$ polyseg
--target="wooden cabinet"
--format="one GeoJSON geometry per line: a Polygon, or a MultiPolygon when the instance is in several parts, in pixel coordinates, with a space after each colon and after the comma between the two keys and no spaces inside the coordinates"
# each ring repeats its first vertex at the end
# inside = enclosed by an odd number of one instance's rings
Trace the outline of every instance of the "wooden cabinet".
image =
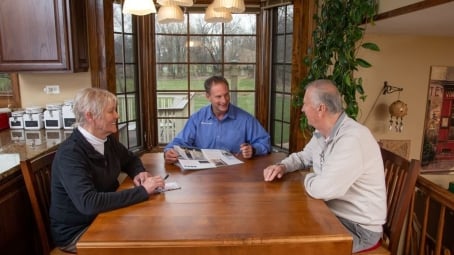
{"type": "Polygon", "coordinates": [[[28,255],[33,254],[39,254],[39,248],[37,240],[37,232],[33,214],[24,181],[20,169],[18,169],[9,176],[0,178],[0,250],[2,254],[28,255]]]}
{"type": "Polygon", "coordinates": [[[0,72],[37,71],[72,71],[76,72],[88,70],[88,52],[85,1],[81,0],[1,0],[0,5],[0,72]]]}

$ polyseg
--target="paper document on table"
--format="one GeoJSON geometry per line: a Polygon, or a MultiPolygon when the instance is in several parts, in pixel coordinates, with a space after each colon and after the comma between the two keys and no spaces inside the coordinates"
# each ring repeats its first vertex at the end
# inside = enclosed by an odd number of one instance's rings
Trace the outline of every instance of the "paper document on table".
{"type": "Polygon", "coordinates": [[[158,188],[157,187],[156,192],[160,193],[173,190],[180,189],[181,189],[181,185],[180,187],[179,184],[175,182],[166,182],[164,188],[158,188]]]}
{"type": "Polygon", "coordinates": [[[231,153],[225,150],[215,149],[203,149],[183,147],[177,145],[173,147],[179,154],[178,164],[182,170],[193,170],[214,168],[224,166],[239,164],[244,162],[238,159],[231,153]]]}

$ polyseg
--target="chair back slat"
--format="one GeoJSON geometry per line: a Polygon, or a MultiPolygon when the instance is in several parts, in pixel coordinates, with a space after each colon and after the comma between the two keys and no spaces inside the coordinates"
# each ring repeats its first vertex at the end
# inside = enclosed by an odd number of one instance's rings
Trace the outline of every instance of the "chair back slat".
{"type": "Polygon", "coordinates": [[[411,203],[414,192],[416,180],[420,170],[420,164],[419,160],[412,159],[411,161],[403,157],[381,147],[382,156],[385,170],[385,179],[387,191],[387,204],[388,208],[387,213],[387,218],[383,228],[383,241],[388,244],[388,248],[392,254],[397,254],[397,252],[404,222],[411,203]]]}
{"type": "Polygon", "coordinates": [[[51,167],[56,151],[51,151],[41,155],[21,162],[21,169],[27,190],[31,203],[40,238],[41,245],[43,254],[48,255],[54,247],[50,232],[50,221],[49,216],[51,181],[51,167]]]}

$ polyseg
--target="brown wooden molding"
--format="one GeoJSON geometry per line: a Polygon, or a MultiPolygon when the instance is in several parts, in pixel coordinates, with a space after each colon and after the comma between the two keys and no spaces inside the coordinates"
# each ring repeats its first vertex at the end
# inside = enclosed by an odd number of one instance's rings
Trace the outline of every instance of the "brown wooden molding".
{"type": "Polygon", "coordinates": [[[454,1],[454,0],[427,0],[425,1],[419,2],[405,6],[389,11],[378,14],[374,17],[375,22],[376,21],[381,20],[393,17],[398,16],[409,13],[428,8],[438,5],[454,1]]]}

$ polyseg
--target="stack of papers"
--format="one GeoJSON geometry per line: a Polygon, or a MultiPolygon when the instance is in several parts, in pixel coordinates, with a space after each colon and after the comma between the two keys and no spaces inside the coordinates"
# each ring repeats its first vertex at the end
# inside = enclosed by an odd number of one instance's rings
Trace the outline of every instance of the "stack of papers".
{"type": "Polygon", "coordinates": [[[179,154],[178,164],[182,170],[193,170],[214,168],[224,166],[239,164],[244,162],[238,159],[231,153],[229,151],[217,149],[203,149],[193,148],[178,146],[174,146],[174,148],[179,154]]]}

